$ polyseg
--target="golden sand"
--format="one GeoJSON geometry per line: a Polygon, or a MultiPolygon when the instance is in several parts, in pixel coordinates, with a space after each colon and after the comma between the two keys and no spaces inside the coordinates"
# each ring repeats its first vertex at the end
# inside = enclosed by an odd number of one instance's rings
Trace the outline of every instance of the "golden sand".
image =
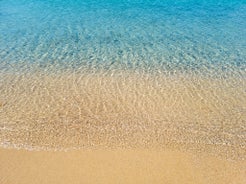
{"type": "Polygon", "coordinates": [[[81,150],[65,152],[26,151],[22,150],[18,150],[0,149],[0,184],[76,184],[90,184],[95,183],[100,184],[121,183],[126,184],[133,183],[150,184],[148,183],[169,184],[245,184],[246,180],[246,161],[231,161],[210,156],[200,155],[172,150],[133,149],[113,150],[81,150]]]}
{"type": "Polygon", "coordinates": [[[0,72],[0,145],[0,184],[80,183],[141,183],[200,184],[222,184],[229,183],[242,184],[246,183],[246,141],[245,133],[246,127],[246,87],[245,74],[237,77],[228,75],[220,78],[193,74],[174,74],[170,75],[120,71],[108,72],[91,72],[28,72],[24,73],[12,72],[0,72]],[[25,150],[9,149],[11,148],[20,148],[25,150]]]}

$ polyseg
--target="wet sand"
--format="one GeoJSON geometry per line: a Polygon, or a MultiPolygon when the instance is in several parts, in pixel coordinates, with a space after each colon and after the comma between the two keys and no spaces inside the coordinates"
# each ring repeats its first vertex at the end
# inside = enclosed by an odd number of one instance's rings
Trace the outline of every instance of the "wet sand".
{"type": "Polygon", "coordinates": [[[232,161],[203,154],[196,154],[174,150],[132,149],[98,150],[80,150],[64,152],[38,151],[31,151],[7,149],[0,149],[0,180],[1,184],[46,184],[88,183],[145,183],[188,184],[223,184],[227,183],[234,184],[244,184],[246,181],[246,162],[241,160],[239,161],[232,161]]]}

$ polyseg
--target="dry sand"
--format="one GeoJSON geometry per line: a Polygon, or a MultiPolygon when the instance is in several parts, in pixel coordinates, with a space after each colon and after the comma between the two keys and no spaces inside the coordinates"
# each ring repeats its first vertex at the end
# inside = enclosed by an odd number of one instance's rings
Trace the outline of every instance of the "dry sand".
{"type": "Polygon", "coordinates": [[[99,150],[80,150],[64,152],[27,151],[24,150],[0,149],[0,184],[73,184],[77,183],[81,184],[102,183],[108,184],[113,183],[137,183],[177,184],[246,184],[246,161],[231,161],[216,157],[196,154],[172,150],[133,149],[99,150]]]}

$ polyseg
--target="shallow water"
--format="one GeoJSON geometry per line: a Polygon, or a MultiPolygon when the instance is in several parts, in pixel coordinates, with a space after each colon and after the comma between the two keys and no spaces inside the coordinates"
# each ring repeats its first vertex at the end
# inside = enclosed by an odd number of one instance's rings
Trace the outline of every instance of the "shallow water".
{"type": "Polygon", "coordinates": [[[175,0],[146,1],[138,0],[102,1],[94,0],[88,1],[80,0],[45,0],[41,1],[23,0],[1,0],[0,5],[0,142],[2,146],[32,149],[64,149],[102,146],[103,147],[183,147],[199,151],[206,150],[213,153],[245,158],[246,102],[246,4],[243,0],[231,1],[227,0],[209,1],[175,0]]]}
{"type": "Polygon", "coordinates": [[[142,67],[149,68],[153,67],[165,70],[198,70],[203,73],[211,69],[230,70],[231,66],[244,70],[246,57],[245,48],[246,42],[245,37],[246,21],[246,3],[242,0],[231,1],[227,0],[206,1],[198,0],[158,0],[135,0],[131,1],[123,0],[118,1],[108,0],[104,1],[92,0],[87,1],[81,0],[45,0],[41,1],[23,0],[1,0],[0,5],[0,32],[1,36],[0,47],[0,54],[1,62],[12,63],[38,63],[43,67],[54,64],[63,65],[68,65],[75,68],[82,65],[111,68],[120,67],[135,68],[142,67]]]}

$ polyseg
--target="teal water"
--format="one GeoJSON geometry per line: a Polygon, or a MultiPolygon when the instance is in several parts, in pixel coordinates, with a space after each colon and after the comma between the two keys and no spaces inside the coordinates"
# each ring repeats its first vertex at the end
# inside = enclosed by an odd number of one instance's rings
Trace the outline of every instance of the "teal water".
{"type": "Polygon", "coordinates": [[[127,68],[155,68],[167,71],[173,70],[206,72],[213,69],[225,71],[231,68],[236,71],[245,70],[246,66],[246,0],[240,0],[141,0],[106,0],[102,1],[96,0],[41,0],[37,1],[29,0],[0,0],[0,67],[5,68],[13,64],[29,65],[35,63],[42,67],[56,65],[77,68],[81,66],[112,68],[122,67],[127,68]]]}

